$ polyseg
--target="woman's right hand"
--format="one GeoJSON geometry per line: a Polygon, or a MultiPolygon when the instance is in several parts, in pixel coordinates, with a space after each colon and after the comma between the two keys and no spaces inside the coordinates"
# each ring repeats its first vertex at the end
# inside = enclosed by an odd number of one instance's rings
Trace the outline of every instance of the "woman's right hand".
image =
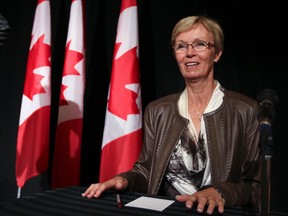
{"type": "Polygon", "coordinates": [[[110,189],[121,190],[125,190],[128,186],[128,180],[120,176],[115,176],[115,177],[102,183],[99,183],[91,184],[82,195],[82,197],[93,198],[91,197],[97,198],[105,191],[110,189]]]}

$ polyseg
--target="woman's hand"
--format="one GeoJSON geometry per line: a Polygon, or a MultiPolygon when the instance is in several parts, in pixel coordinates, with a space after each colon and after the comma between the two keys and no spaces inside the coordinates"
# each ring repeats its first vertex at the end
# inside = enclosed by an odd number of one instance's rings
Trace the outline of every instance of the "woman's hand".
{"type": "Polygon", "coordinates": [[[214,211],[215,208],[218,208],[218,212],[221,214],[224,213],[224,209],[225,201],[218,192],[215,188],[211,187],[206,189],[198,191],[191,195],[178,195],[176,196],[176,200],[180,202],[185,202],[186,208],[191,209],[195,203],[196,205],[197,203],[197,212],[202,213],[207,205],[207,214],[212,215],[214,211]]]}
{"type": "Polygon", "coordinates": [[[110,189],[121,190],[125,190],[128,186],[128,180],[120,176],[117,176],[113,178],[102,183],[98,183],[92,184],[90,186],[82,195],[82,197],[93,198],[91,197],[97,198],[105,191],[110,189]]]}

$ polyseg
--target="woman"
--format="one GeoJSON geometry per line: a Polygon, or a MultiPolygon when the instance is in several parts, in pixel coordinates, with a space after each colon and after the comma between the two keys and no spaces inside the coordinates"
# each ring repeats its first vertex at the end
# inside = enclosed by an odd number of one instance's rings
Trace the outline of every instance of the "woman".
{"type": "Polygon", "coordinates": [[[259,123],[257,119],[258,105],[256,101],[241,94],[224,89],[214,77],[214,63],[220,59],[223,49],[223,32],[220,26],[216,21],[204,16],[190,16],[179,21],[173,29],[171,41],[175,57],[182,75],[185,81],[186,87],[183,92],[166,96],[150,103],[145,109],[144,120],[144,143],[139,157],[132,170],[121,174],[103,183],[93,184],[81,195],[88,198],[99,197],[104,190],[111,189],[136,191],[154,195],[159,194],[171,196],[176,196],[176,201],[185,202],[186,208],[191,208],[195,205],[199,214],[205,211],[210,215],[216,210],[220,213],[224,213],[224,206],[230,206],[234,205],[259,207],[260,193],[260,180],[259,135],[258,129],[259,123]]]}

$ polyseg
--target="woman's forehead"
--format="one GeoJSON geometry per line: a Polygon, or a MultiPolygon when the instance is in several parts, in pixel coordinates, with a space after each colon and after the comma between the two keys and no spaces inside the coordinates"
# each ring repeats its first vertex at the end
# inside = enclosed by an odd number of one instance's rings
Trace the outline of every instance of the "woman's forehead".
{"type": "Polygon", "coordinates": [[[195,24],[189,29],[191,30],[186,31],[181,33],[176,36],[176,40],[193,40],[201,38],[204,39],[211,41],[212,40],[213,42],[213,35],[201,24],[195,24]]]}

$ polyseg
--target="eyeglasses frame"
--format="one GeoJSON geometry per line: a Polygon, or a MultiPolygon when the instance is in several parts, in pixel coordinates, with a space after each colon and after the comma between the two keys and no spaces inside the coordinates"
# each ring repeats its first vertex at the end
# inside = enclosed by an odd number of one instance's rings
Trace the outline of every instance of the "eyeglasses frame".
{"type": "Polygon", "coordinates": [[[198,52],[202,52],[207,50],[213,47],[214,47],[216,46],[212,43],[207,41],[201,40],[200,41],[196,41],[192,43],[183,42],[175,44],[173,47],[172,45],[172,49],[176,52],[175,53],[179,52],[177,53],[183,53],[187,52],[189,46],[191,46],[194,51],[198,52]],[[204,50],[195,50],[195,48],[194,48],[196,43],[200,43],[198,42],[203,42],[205,45],[206,49],[204,50]],[[185,51],[181,52],[183,51],[175,50],[175,46],[176,45],[178,44],[186,44],[186,45],[185,51]]]}

